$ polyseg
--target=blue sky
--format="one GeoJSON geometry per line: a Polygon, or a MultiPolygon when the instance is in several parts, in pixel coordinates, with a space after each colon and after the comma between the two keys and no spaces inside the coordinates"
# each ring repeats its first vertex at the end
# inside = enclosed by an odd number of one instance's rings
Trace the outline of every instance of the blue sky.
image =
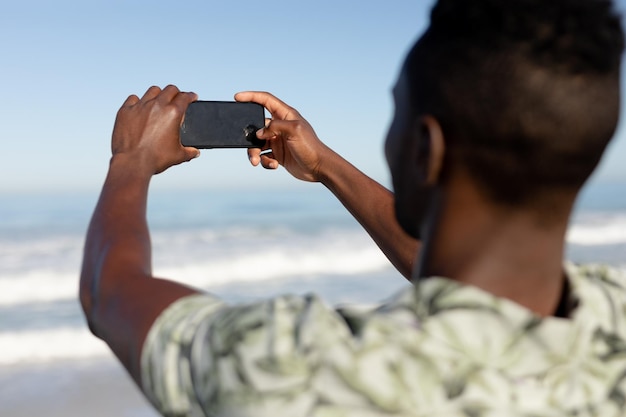
{"type": "MultiPolygon", "coordinates": [[[[251,89],[269,90],[298,109],[313,125],[321,139],[371,176],[387,185],[388,177],[382,150],[383,138],[392,113],[390,90],[405,52],[425,27],[431,1],[376,1],[346,2],[319,0],[312,2],[276,1],[191,1],[185,2],[101,0],[26,1],[0,4],[0,32],[1,74],[4,81],[0,103],[0,192],[15,191],[98,190],[105,175],[110,153],[109,142],[116,111],[130,93],[142,94],[150,85],[177,84],[182,90],[193,90],[204,100],[230,100],[236,91],[251,89]]],[[[154,186],[164,188],[295,186],[296,182],[284,172],[268,172],[250,167],[244,150],[205,150],[201,158],[155,177],[154,186]]],[[[626,181],[626,129],[623,124],[594,182],[626,181]]]]}

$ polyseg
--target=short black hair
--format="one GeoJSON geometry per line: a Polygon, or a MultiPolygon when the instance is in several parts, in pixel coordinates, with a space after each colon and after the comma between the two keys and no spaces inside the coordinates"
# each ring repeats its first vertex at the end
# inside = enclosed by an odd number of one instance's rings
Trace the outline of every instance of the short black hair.
{"type": "Polygon", "coordinates": [[[432,114],[440,123],[446,139],[448,160],[463,165],[493,201],[508,204],[525,204],[543,192],[561,188],[577,190],[593,172],[616,128],[619,111],[619,78],[624,39],[620,18],[609,0],[439,0],[432,9],[430,26],[408,54],[404,68],[409,84],[412,107],[420,114],[432,114]]]}

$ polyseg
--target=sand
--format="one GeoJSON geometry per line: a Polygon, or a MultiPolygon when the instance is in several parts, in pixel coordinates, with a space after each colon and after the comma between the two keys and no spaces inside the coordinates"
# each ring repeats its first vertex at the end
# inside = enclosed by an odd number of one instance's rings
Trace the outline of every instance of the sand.
{"type": "Polygon", "coordinates": [[[158,417],[159,415],[145,399],[121,365],[112,357],[48,364],[29,364],[5,366],[0,367],[0,417],[31,417],[35,416],[60,417],[86,416],[91,417],[158,417]]]}

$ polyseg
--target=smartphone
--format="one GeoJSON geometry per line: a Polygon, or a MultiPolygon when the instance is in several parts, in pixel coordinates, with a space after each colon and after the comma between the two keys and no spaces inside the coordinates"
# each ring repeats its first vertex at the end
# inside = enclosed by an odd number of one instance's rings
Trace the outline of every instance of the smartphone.
{"type": "Polygon", "coordinates": [[[221,101],[196,101],[189,104],[180,129],[180,136],[182,145],[201,149],[220,148],[259,148],[263,146],[265,141],[256,138],[256,131],[264,126],[265,118],[264,107],[256,103],[249,103],[221,101]]]}

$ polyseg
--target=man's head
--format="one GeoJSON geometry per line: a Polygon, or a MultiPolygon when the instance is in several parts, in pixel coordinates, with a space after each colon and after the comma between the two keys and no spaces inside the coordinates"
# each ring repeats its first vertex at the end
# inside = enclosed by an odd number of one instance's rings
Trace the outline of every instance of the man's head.
{"type": "Polygon", "coordinates": [[[595,168],[616,127],[619,108],[619,69],[624,42],[619,17],[615,15],[608,0],[439,0],[432,10],[430,26],[408,54],[395,90],[396,114],[387,142],[387,152],[399,205],[406,204],[410,211],[410,200],[423,199],[422,190],[444,183],[451,172],[461,171],[467,174],[491,203],[512,207],[541,206],[541,201],[555,192],[570,191],[574,195],[595,168]],[[442,136],[446,151],[434,146],[441,159],[432,170],[433,134],[442,136]]]}

